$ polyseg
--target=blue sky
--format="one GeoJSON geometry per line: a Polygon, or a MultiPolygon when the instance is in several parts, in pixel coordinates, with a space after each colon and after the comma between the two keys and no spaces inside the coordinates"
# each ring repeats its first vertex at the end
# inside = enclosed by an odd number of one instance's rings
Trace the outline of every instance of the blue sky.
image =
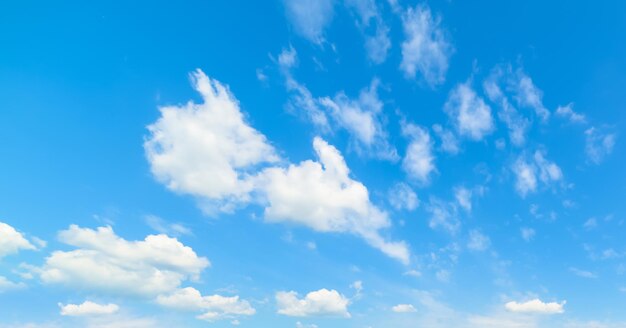
{"type": "Polygon", "coordinates": [[[160,1],[121,3],[6,1],[0,5],[0,244],[0,327],[395,327],[626,327],[625,154],[623,144],[626,73],[626,4],[615,1],[599,3],[571,2],[566,5],[541,1],[485,1],[319,0],[247,1],[175,2],[160,1]]]}

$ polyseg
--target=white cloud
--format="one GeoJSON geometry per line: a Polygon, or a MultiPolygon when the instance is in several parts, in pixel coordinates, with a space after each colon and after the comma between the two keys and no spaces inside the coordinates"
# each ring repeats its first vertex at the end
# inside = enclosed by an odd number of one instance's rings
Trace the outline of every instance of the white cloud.
{"type": "Polygon", "coordinates": [[[545,123],[550,117],[550,112],[545,107],[542,102],[543,94],[542,90],[535,86],[531,78],[520,68],[518,68],[513,76],[512,74],[508,81],[509,87],[514,93],[514,98],[517,102],[518,106],[523,107],[527,107],[533,109],[538,117],[545,123]]]}
{"type": "Polygon", "coordinates": [[[459,142],[457,138],[453,132],[447,129],[442,127],[441,125],[436,124],[431,127],[440,140],[441,144],[440,149],[445,152],[453,155],[459,153],[460,149],[459,146],[459,142]]]}
{"type": "Polygon", "coordinates": [[[556,111],[556,116],[566,119],[573,123],[586,123],[586,117],[582,114],[576,113],[573,109],[573,103],[570,103],[564,106],[559,106],[556,111]]]}
{"type": "Polygon", "coordinates": [[[60,241],[77,249],[69,251],[54,251],[46,260],[44,266],[37,270],[43,283],[66,285],[85,289],[124,294],[155,295],[174,290],[186,279],[197,279],[202,270],[211,264],[206,258],[197,256],[191,248],[180,243],[177,239],[162,235],[149,235],[142,241],[128,241],[116,235],[111,227],[101,227],[96,230],[71,225],[68,230],[60,231],[59,236],[60,241]]]}
{"type": "Polygon", "coordinates": [[[597,275],[596,274],[592,272],[579,269],[574,267],[570,267],[569,270],[571,272],[576,275],[580,277],[589,279],[593,279],[597,278],[597,275]]]}
{"type": "Polygon", "coordinates": [[[612,153],[616,140],[616,135],[613,133],[608,133],[600,130],[594,127],[591,127],[585,131],[586,142],[585,143],[585,152],[587,156],[588,160],[595,164],[600,164],[604,159],[606,157],[612,153]]]}
{"type": "Polygon", "coordinates": [[[414,124],[406,123],[402,123],[402,133],[410,140],[402,163],[402,167],[409,177],[423,184],[429,183],[431,174],[437,171],[434,163],[435,159],[432,149],[433,147],[431,137],[427,130],[414,124]]]}
{"type": "Polygon", "coordinates": [[[204,102],[200,104],[190,102],[180,106],[168,106],[159,108],[161,116],[156,122],[148,126],[150,133],[143,145],[153,174],[162,183],[175,192],[190,194],[208,201],[207,210],[212,211],[214,206],[221,210],[230,211],[237,202],[246,201],[253,186],[246,171],[262,163],[274,162],[278,159],[273,148],[263,135],[246,123],[238,102],[225,86],[216,80],[210,78],[198,69],[192,76],[195,89],[202,95],[204,102]]]}
{"type": "Polygon", "coordinates": [[[525,197],[528,193],[536,191],[539,181],[543,182],[546,186],[563,180],[563,175],[559,166],[545,158],[545,152],[538,150],[534,153],[532,161],[521,156],[515,161],[512,167],[512,170],[516,177],[515,188],[522,197],[525,197]]]}
{"type": "Polygon", "coordinates": [[[425,210],[430,213],[430,217],[429,224],[430,228],[435,229],[441,228],[454,235],[459,229],[461,224],[457,216],[457,209],[454,203],[445,202],[435,197],[431,197],[428,205],[425,210]]]}
{"type": "Polygon", "coordinates": [[[299,321],[297,322],[296,323],[296,328],[320,328],[317,325],[313,324],[304,324],[299,321]]]}
{"type": "Polygon", "coordinates": [[[278,308],[278,313],[283,315],[300,317],[311,316],[335,316],[348,318],[352,316],[348,311],[349,300],[338,292],[334,290],[321,289],[308,293],[304,298],[299,299],[297,293],[293,291],[287,292],[282,291],[276,293],[276,300],[278,308]]]}
{"type": "Polygon", "coordinates": [[[0,259],[5,256],[17,253],[21,250],[34,250],[37,248],[29,242],[24,236],[24,235],[11,226],[5,223],[0,222],[0,259]]]}
{"type": "Polygon", "coordinates": [[[536,233],[534,229],[530,228],[521,228],[521,230],[520,230],[522,238],[527,242],[531,241],[534,237],[536,233]]]}
{"type": "Polygon", "coordinates": [[[389,50],[391,46],[391,42],[388,35],[390,30],[383,21],[375,0],[346,0],[346,4],[349,8],[353,9],[358,16],[357,25],[366,38],[365,47],[369,59],[374,63],[379,64],[385,61],[389,50]],[[373,33],[367,31],[373,31],[373,33]]]}
{"type": "Polygon", "coordinates": [[[464,187],[456,187],[454,190],[455,197],[458,204],[464,209],[469,212],[471,211],[472,207],[472,199],[473,191],[464,187]]]}
{"type": "Polygon", "coordinates": [[[418,71],[429,86],[435,86],[443,83],[448,69],[449,59],[453,52],[453,48],[444,32],[440,27],[440,19],[433,17],[429,8],[425,5],[419,5],[414,8],[409,8],[403,13],[402,18],[403,27],[406,39],[401,45],[402,51],[402,59],[400,68],[404,73],[407,78],[415,78],[418,71]]]}
{"type": "Polygon", "coordinates": [[[450,93],[444,106],[444,110],[449,117],[460,136],[464,136],[476,141],[482,140],[486,136],[492,133],[494,129],[494,125],[491,113],[491,108],[475,92],[471,87],[469,80],[468,82],[457,85],[450,93]]]}
{"type": "Polygon", "coordinates": [[[316,137],[313,144],[320,162],[308,160],[296,165],[292,164],[287,168],[274,167],[264,170],[259,177],[259,185],[268,204],[265,209],[265,218],[267,222],[283,222],[300,224],[321,232],[348,232],[361,236],[372,246],[379,249],[386,254],[405,263],[409,262],[409,251],[405,242],[385,242],[378,231],[391,225],[386,213],[370,202],[367,188],[361,183],[350,178],[350,172],[340,152],[320,138],[316,137]]]}
{"type": "Polygon", "coordinates": [[[382,116],[383,102],[379,99],[377,91],[379,83],[378,79],[373,79],[369,88],[361,89],[358,99],[350,99],[342,92],[338,93],[334,98],[324,97],[319,99],[319,103],[325,108],[338,126],[346,130],[351,136],[351,144],[359,154],[369,155],[377,158],[389,160],[398,160],[398,155],[396,149],[387,142],[387,133],[383,127],[382,116]]]}
{"type": "Polygon", "coordinates": [[[417,312],[417,311],[413,305],[411,304],[399,304],[392,307],[392,311],[398,313],[408,313],[417,312]]]}
{"type": "Polygon", "coordinates": [[[81,316],[104,315],[108,315],[113,314],[119,311],[119,306],[115,304],[100,304],[89,301],[86,301],[81,304],[68,304],[66,305],[59,303],[59,307],[61,308],[61,315],[66,316],[81,316]]]}
{"type": "Polygon", "coordinates": [[[410,211],[414,210],[419,206],[420,202],[418,196],[408,184],[402,182],[396,184],[389,189],[388,196],[389,202],[394,209],[399,210],[404,209],[410,211]]]}
{"type": "Polygon", "coordinates": [[[565,301],[559,303],[555,302],[544,302],[539,299],[534,299],[529,301],[523,302],[518,302],[512,301],[505,304],[505,307],[508,311],[520,313],[527,313],[550,314],[559,314],[564,312],[565,301]]]}
{"type": "Polygon", "coordinates": [[[320,107],[318,99],[314,98],[311,92],[302,84],[297,81],[293,76],[291,71],[297,64],[298,60],[296,50],[290,46],[289,49],[283,49],[279,55],[277,62],[286,80],[286,88],[291,94],[291,99],[287,106],[287,110],[299,115],[301,114],[315,125],[315,127],[324,132],[330,131],[330,127],[328,118],[326,114],[320,107]]]}
{"type": "Polygon", "coordinates": [[[9,280],[5,277],[4,276],[0,276],[0,293],[13,290],[25,288],[26,286],[24,283],[20,282],[14,282],[9,280]]]}
{"type": "Polygon", "coordinates": [[[248,301],[239,299],[239,296],[233,296],[229,297],[218,295],[202,296],[199,291],[190,287],[179,289],[168,295],[159,295],[156,300],[159,305],[170,308],[187,311],[205,312],[197,316],[198,319],[209,321],[234,318],[232,317],[243,315],[249,316],[255,314],[256,310],[252,307],[248,301]]]}
{"type": "Polygon", "coordinates": [[[593,218],[589,218],[583,225],[584,228],[588,230],[589,230],[593,229],[597,227],[597,219],[592,217],[593,218]]]}
{"type": "Polygon", "coordinates": [[[324,31],[332,21],[334,10],[334,0],[284,0],[287,17],[293,27],[296,33],[313,43],[320,44],[324,41],[324,31]]]}
{"type": "Polygon", "coordinates": [[[516,146],[522,146],[526,141],[526,134],[530,126],[530,121],[518,112],[509,101],[507,97],[499,86],[500,80],[504,74],[503,68],[498,66],[493,69],[491,75],[483,82],[483,88],[489,100],[499,105],[498,118],[507,126],[510,142],[516,146]]]}
{"type": "Polygon", "coordinates": [[[146,215],[144,218],[146,222],[151,228],[160,233],[169,235],[174,236],[187,235],[191,235],[192,231],[181,223],[170,223],[157,216],[153,215],[146,215]]]}
{"type": "Polygon", "coordinates": [[[470,250],[477,251],[483,251],[487,250],[490,246],[491,243],[489,237],[488,237],[477,230],[470,230],[469,235],[469,240],[467,246],[470,250]]]}

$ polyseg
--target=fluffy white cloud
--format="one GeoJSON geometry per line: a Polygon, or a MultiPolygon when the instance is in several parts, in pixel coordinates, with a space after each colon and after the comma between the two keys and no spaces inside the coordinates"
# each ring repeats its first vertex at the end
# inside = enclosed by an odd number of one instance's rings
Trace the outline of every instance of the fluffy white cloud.
{"type": "Polygon", "coordinates": [[[317,44],[321,44],[324,40],[324,30],[332,21],[334,10],[334,0],[284,0],[287,17],[294,29],[296,33],[310,41],[317,44]]]}
{"type": "Polygon", "coordinates": [[[538,184],[538,179],[546,185],[563,180],[563,175],[559,166],[545,158],[545,152],[539,150],[534,153],[532,160],[528,160],[524,156],[520,156],[515,162],[512,167],[512,170],[516,177],[515,188],[522,197],[525,197],[528,193],[536,191],[538,184]]]}
{"type": "Polygon", "coordinates": [[[292,291],[286,292],[282,291],[276,293],[276,300],[278,308],[278,313],[283,315],[300,317],[311,316],[325,316],[352,317],[348,311],[349,299],[344,296],[335,290],[321,289],[319,290],[310,292],[303,298],[299,300],[297,292],[292,291]]]}
{"type": "Polygon", "coordinates": [[[415,78],[418,71],[429,86],[435,86],[443,83],[448,69],[449,59],[453,52],[453,48],[440,26],[440,19],[433,17],[429,8],[424,3],[413,8],[409,8],[403,13],[402,18],[403,27],[406,39],[401,45],[402,51],[402,59],[400,68],[408,78],[415,78]]]}
{"type": "Polygon", "coordinates": [[[452,122],[458,134],[469,138],[473,140],[481,140],[486,136],[493,132],[494,126],[490,107],[476,93],[471,87],[469,82],[457,85],[450,93],[448,99],[444,106],[444,110],[447,114],[452,122]]]}
{"type": "Polygon", "coordinates": [[[204,313],[197,316],[198,319],[209,321],[231,318],[242,315],[248,316],[257,313],[247,300],[239,300],[239,296],[233,296],[229,297],[218,295],[202,296],[199,291],[190,287],[178,289],[169,295],[159,295],[156,300],[157,303],[165,307],[186,311],[202,311],[204,313]]]}
{"type": "Polygon", "coordinates": [[[475,251],[483,251],[487,250],[490,246],[491,243],[489,237],[488,237],[477,230],[470,230],[469,233],[469,240],[467,245],[468,249],[475,251]]]}
{"type": "MultiPolygon", "coordinates": [[[[387,242],[379,235],[379,230],[391,226],[387,214],[370,203],[368,189],[361,183],[350,178],[348,168],[339,151],[319,138],[315,138],[314,147],[320,161],[306,161],[286,167],[276,164],[263,168],[259,164],[278,160],[274,150],[263,135],[245,123],[236,100],[222,85],[198,71],[195,75],[196,87],[205,98],[205,103],[201,105],[190,103],[183,107],[169,107],[161,109],[162,117],[149,127],[151,134],[145,145],[154,174],[171,189],[196,195],[203,201],[202,205],[206,208],[206,203],[218,204],[221,210],[231,210],[234,204],[255,201],[265,207],[265,222],[283,222],[298,223],[322,232],[348,232],[361,236],[372,246],[405,263],[409,261],[408,246],[403,242],[387,242]]],[[[336,115],[348,129],[356,134],[360,143],[369,142],[375,144],[379,141],[381,133],[376,122],[364,128],[358,124],[374,118],[365,112],[378,113],[382,106],[376,95],[376,81],[371,88],[363,92],[356,103],[360,108],[354,109],[355,103],[342,98],[332,102],[338,106],[336,115]]],[[[297,60],[295,50],[291,49],[282,52],[278,59],[279,64],[285,71],[289,85],[300,87],[291,77],[289,70],[297,60]]],[[[307,101],[317,102],[308,92],[307,101]]],[[[170,279],[171,284],[181,279],[170,279]]]]}
{"type": "Polygon", "coordinates": [[[600,164],[604,159],[604,158],[612,153],[616,140],[616,135],[613,133],[608,133],[600,130],[594,127],[591,127],[585,131],[586,142],[585,143],[585,152],[587,156],[588,160],[595,164],[600,164]]]}
{"type": "Polygon", "coordinates": [[[375,78],[371,83],[370,87],[361,90],[358,99],[350,99],[342,92],[338,93],[334,98],[324,97],[319,99],[319,103],[326,109],[338,126],[348,131],[351,137],[351,144],[359,154],[364,154],[383,159],[392,160],[396,160],[398,156],[396,149],[387,142],[387,134],[383,127],[382,116],[383,103],[379,98],[377,92],[379,81],[375,78]]]}
{"type": "Polygon", "coordinates": [[[86,301],[81,304],[68,304],[66,305],[59,303],[59,307],[61,308],[61,315],[66,316],[81,316],[104,315],[108,315],[113,314],[119,311],[119,306],[115,304],[100,304],[89,301],[86,301]]]}
{"type": "Polygon", "coordinates": [[[402,132],[410,140],[404,157],[402,163],[402,167],[409,177],[423,184],[427,184],[430,180],[430,175],[437,171],[434,163],[435,159],[432,148],[433,148],[431,137],[427,130],[414,124],[406,123],[402,123],[402,132]]]}
{"type": "Polygon", "coordinates": [[[568,105],[558,107],[555,113],[558,116],[568,120],[573,123],[586,123],[586,119],[584,115],[578,113],[573,110],[573,103],[569,103],[568,105]]]}
{"type": "Polygon", "coordinates": [[[505,304],[505,307],[508,311],[522,313],[554,314],[559,314],[564,312],[565,301],[559,303],[555,302],[544,302],[539,299],[534,299],[524,302],[518,302],[512,301],[505,304]]]}
{"type": "Polygon", "coordinates": [[[383,21],[375,0],[346,0],[346,5],[358,15],[357,26],[366,37],[365,47],[369,59],[374,63],[379,64],[385,61],[388,52],[391,46],[391,42],[388,35],[389,33],[389,29],[383,21]],[[368,30],[373,30],[373,33],[368,33],[368,30]]]}
{"type": "Polygon", "coordinates": [[[46,262],[38,271],[42,281],[51,284],[62,284],[86,289],[117,293],[123,293],[145,295],[155,295],[174,290],[186,279],[196,279],[204,268],[209,267],[209,261],[203,257],[198,257],[194,251],[177,240],[164,235],[149,235],[142,241],[128,241],[117,236],[111,227],[101,227],[96,230],[71,225],[68,230],[60,231],[59,241],[78,248],[70,251],[56,251],[46,258],[46,262]]]}
{"type": "Polygon", "coordinates": [[[6,223],[0,222],[0,259],[5,256],[17,253],[21,250],[34,250],[37,248],[29,242],[24,236],[23,234],[19,232],[14,228],[6,223]]]}
{"type": "Polygon", "coordinates": [[[379,235],[378,230],[391,226],[386,213],[370,203],[368,189],[361,183],[350,178],[349,169],[339,151],[320,138],[315,138],[313,144],[320,162],[308,160],[297,165],[293,164],[286,168],[275,167],[264,170],[259,177],[259,185],[268,204],[265,210],[265,219],[269,222],[287,222],[300,224],[322,232],[349,232],[361,236],[371,245],[388,255],[405,263],[409,262],[409,252],[405,242],[387,242],[379,235]]]}
{"type": "Polygon", "coordinates": [[[160,107],[161,116],[156,122],[148,126],[150,134],[143,145],[153,174],[162,183],[175,192],[190,194],[208,201],[222,210],[230,210],[234,204],[247,199],[253,187],[246,171],[264,162],[273,162],[278,159],[273,148],[263,135],[246,123],[238,102],[225,86],[219,82],[206,76],[202,71],[198,70],[191,75],[195,88],[202,96],[204,101],[201,105],[192,102],[179,106],[160,107]]]}
{"type": "Polygon", "coordinates": [[[392,311],[398,313],[408,313],[417,312],[417,311],[413,305],[411,304],[399,304],[392,307],[392,311]]]}
{"type": "Polygon", "coordinates": [[[405,183],[397,183],[389,189],[388,196],[389,202],[394,209],[399,210],[405,209],[411,211],[415,209],[419,206],[419,200],[417,195],[409,185],[405,183]]]}

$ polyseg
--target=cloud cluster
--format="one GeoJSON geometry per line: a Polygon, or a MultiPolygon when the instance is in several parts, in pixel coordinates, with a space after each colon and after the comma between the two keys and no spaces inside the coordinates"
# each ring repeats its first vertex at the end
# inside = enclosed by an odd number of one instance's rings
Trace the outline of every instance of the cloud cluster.
{"type": "Polygon", "coordinates": [[[296,33],[313,43],[320,44],[324,41],[324,31],[332,21],[334,10],[334,0],[283,0],[285,7],[287,16],[296,33]]]}
{"type": "Polygon", "coordinates": [[[433,16],[429,7],[423,3],[414,7],[408,8],[402,15],[402,20],[405,37],[405,41],[401,44],[402,56],[400,68],[404,73],[407,78],[415,78],[418,73],[429,86],[436,86],[442,84],[445,80],[449,64],[449,60],[453,52],[453,48],[445,32],[440,26],[440,19],[433,16]]]}
{"type": "MultiPolygon", "coordinates": [[[[189,103],[179,107],[173,106],[160,109],[162,116],[153,124],[148,127],[151,134],[145,142],[146,153],[155,177],[174,191],[194,195],[200,199],[201,204],[219,204],[222,211],[232,210],[232,203],[247,204],[254,202],[264,206],[264,217],[267,222],[281,222],[296,223],[321,232],[345,232],[360,236],[369,244],[403,263],[409,263],[409,251],[405,242],[388,242],[380,235],[379,230],[390,227],[391,223],[386,213],[370,202],[368,190],[363,184],[351,178],[349,169],[342,155],[337,149],[318,137],[314,138],[313,145],[318,161],[307,160],[297,164],[282,165],[274,162],[278,159],[273,148],[262,134],[245,122],[237,101],[222,84],[197,71],[194,75],[195,88],[203,95],[204,104],[189,103]]],[[[348,129],[356,134],[360,143],[378,143],[380,129],[372,120],[371,114],[381,110],[374,86],[362,93],[357,104],[341,96],[333,100],[327,99],[327,106],[336,106],[334,116],[348,129]],[[370,124],[356,124],[363,121],[370,124]]],[[[278,60],[288,67],[295,61],[295,53],[283,53],[278,60]]]]}
{"type": "Polygon", "coordinates": [[[389,28],[384,22],[381,14],[375,0],[345,0],[346,5],[354,11],[358,17],[356,24],[365,37],[365,48],[370,61],[377,64],[384,62],[387,57],[388,52],[391,47],[391,42],[389,36],[389,28]],[[369,33],[368,30],[374,30],[369,33]]]}
{"type": "Polygon", "coordinates": [[[444,110],[447,114],[455,127],[458,135],[477,141],[481,140],[488,135],[494,130],[494,125],[491,113],[491,109],[476,93],[468,82],[457,85],[450,93],[447,101],[444,106],[444,110]]]}
{"type": "Polygon", "coordinates": [[[559,166],[553,162],[545,158],[546,155],[544,151],[538,150],[537,149],[531,159],[527,158],[523,154],[512,164],[512,170],[516,178],[515,187],[520,196],[524,197],[529,193],[536,191],[540,180],[545,185],[549,185],[563,180],[563,175],[559,166]]]}

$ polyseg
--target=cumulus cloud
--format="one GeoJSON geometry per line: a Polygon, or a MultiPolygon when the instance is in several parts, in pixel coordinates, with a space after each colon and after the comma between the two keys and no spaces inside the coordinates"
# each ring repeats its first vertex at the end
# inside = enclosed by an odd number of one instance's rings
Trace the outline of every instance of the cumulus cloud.
{"type": "Polygon", "coordinates": [[[433,145],[430,134],[426,129],[411,123],[402,123],[402,132],[409,140],[406,152],[402,162],[402,167],[409,177],[414,180],[423,184],[429,183],[431,174],[437,171],[434,163],[435,157],[433,154],[433,145]]]}
{"type": "Polygon", "coordinates": [[[324,97],[319,99],[319,103],[324,107],[339,127],[345,129],[351,136],[351,144],[359,154],[369,155],[377,158],[389,160],[398,160],[398,155],[396,149],[387,142],[387,134],[383,127],[383,119],[382,115],[383,103],[379,98],[377,92],[379,80],[373,79],[369,88],[362,89],[357,99],[350,99],[342,92],[338,93],[334,98],[324,97]]]}
{"type": "Polygon", "coordinates": [[[405,242],[385,242],[378,231],[391,225],[386,213],[370,202],[367,188],[361,183],[350,178],[349,169],[338,150],[321,139],[316,137],[313,145],[320,162],[308,160],[285,168],[277,167],[265,169],[259,176],[259,183],[268,204],[265,209],[265,219],[269,222],[283,222],[300,224],[322,232],[348,232],[361,236],[371,245],[388,255],[405,263],[409,261],[409,252],[405,242]]]}
{"type": "Polygon", "coordinates": [[[591,127],[585,131],[585,152],[589,161],[595,164],[600,164],[606,157],[612,153],[616,140],[616,136],[614,133],[610,133],[606,132],[594,127],[591,127]]]}
{"type": "Polygon", "coordinates": [[[409,185],[405,183],[401,182],[396,184],[389,189],[388,196],[389,202],[394,209],[399,210],[404,209],[410,211],[416,209],[419,205],[419,199],[417,195],[409,185]]]}
{"type": "Polygon", "coordinates": [[[324,40],[324,31],[332,21],[334,10],[334,0],[284,0],[287,18],[293,27],[296,33],[302,37],[316,44],[321,44],[324,40]]]}
{"type": "Polygon", "coordinates": [[[104,315],[108,315],[113,314],[119,311],[119,306],[113,303],[107,304],[100,304],[89,301],[86,301],[81,304],[68,304],[66,305],[59,303],[59,307],[61,308],[61,315],[66,316],[83,316],[104,315]]]}
{"type": "Polygon", "coordinates": [[[17,253],[21,250],[34,250],[37,248],[29,242],[24,236],[24,235],[11,226],[3,222],[0,222],[0,259],[8,255],[17,253]]]}
{"type": "Polygon", "coordinates": [[[560,181],[564,178],[562,172],[559,166],[545,158],[545,151],[537,150],[534,154],[532,160],[525,158],[525,156],[521,156],[513,163],[512,170],[516,178],[515,187],[518,193],[524,198],[528,193],[536,191],[539,181],[543,182],[546,186],[556,182],[560,181]]]}
{"type": "Polygon", "coordinates": [[[452,122],[458,134],[476,141],[482,140],[486,136],[493,132],[494,125],[491,113],[491,108],[476,93],[471,87],[470,82],[466,82],[458,85],[451,91],[444,106],[444,110],[452,122]]]}
{"type": "Polygon", "coordinates": [[[520,302],[512,301],[505,304],[505,307],[508,311],[520,313],[526,313],[549,314],[559,314],[564,312],[565,301],[559,303],[555,302],[544,302],[539,299],[535,299],[524,302],[520,302]]]}
{"type": "Polygon", "coordinates": [[[392,311],[398,313],[407,313],[418,312],[412,304],[398,304],[392,307],[392,311]]]}
{"type": "Polygon", "coordinates": [[[489,238],[478,230],[469,230],[469,240],[467,245],[468,249],[475,251],[484,251],[489,248],[491,243],[489,238]]]}
{"type": "Polygon", "coordinates": [[[374,63],[379,64],[385,61],[389,50],[391,46],[391,42],[388,35],[389,29],[383,20],[378,8],[375,0],[346,0],[346,5],[354,11],[358,17],[356,24],[365,37],[365,48],[369,59],[374,63]],[[371,30],[374,32],[367,32],[371,30]]]}
{"type": "Polygon", "coordinates": [[[212,321],[226,319],[230,319],[237,316],[245,315],[247,316],[254,315],[256,311],[247,300],[240,300],[239,296],[232,296],[228,297],[219,295],[202,296],[199,291],[190,287],[179,289],[168,295],[159,295],[155,301],[160,305],[166,307],[185,311],[204,312],[196,317],[201,320],[212,321]]]}
{"type": "Polygon", "coordinates": [[[273,147],[268,143],[265,136],[253,128],[245,121],[238,102],[225,86],[218,81],[207,77],[202,71],[198,70],[191,75],[195,89],[202,95],[204,102],[200,104],[190,102],[180,106],[168,106],[159,108],[161,116],[156,122],[148,126],[150,134],[146,139],[144,147],[153,175],[170,190],[199,197],[220,209],[228,211],[236,204],[247,200],[253,187],[247,171],[262,163],[273,162],[278,160],[273,147]]]}
{"type": "MultiPolygon", "coordinates": [[[[408,246],[403,242],[387,242],[378,231],[391,225],[386,213],[370,202],[368,189],[361,183],[350,178],[348,167],[339,151],[318,137],[312,142],[319,161],[306,160],[299,164],[271,163],[278,160],[274,150],[263,135],[245,123],[235,98],[218,82],[207,77],[199,71],[195,75],[197,88],[205,97],[205,103],[201,105],[190,103],[186,106],[161,109],[162,117],[149,127],[152,135],[146,142],[146,150],[155,176],[173,190],[194,194],[199,197],[204,208],[207,202],[218,203],[221,210],[233,210],[232,205],[254,202],[265,207],[265,222],[297,223],[321,232],[348,232],[362,237],[372,246],[405,263],[409,261],[408,246]]],[[[373,87],[362,92],[357,104],[366,109],[354,109],[352,102],[342,98],[334,101],[338,108],[342,122],[358,135],[358,139],[377,144],[380,133],[376,124],[372,122],[374,132],[357,124],[362,118],[372,117],[362,111],[380,111],[380,104],[373,87]]],[[[297,60],[295,51],[290,50],[279,55],[278,64],[289,69],[297,60]]]]}
{"type": "Polygon", "coordinates": [[[429,86],[435,86],[443,83],[447,72],[450,58],[453,52],[453,48],[444,31],[440,26],[440,19],[437,17],[433,17],[429,7],[424,3],[413,8],[408,8],[402,15],[402,21],[405,37],[405,41],[401,44],[402,54],[402,59],[400,68],[404,73],[407,78],[415,78],[418,72],[429,86]]]}
{"type": "Polygon", "coordinates": [[[574,123],[586,123],[586,117],[582,114],[575,112],[573,109],[574,106],[573,103],[570,103],[564,106],[559,106],[555,112],[556,116],[566,119],[571,122],[574,123]]]}
{"type": "Polygon", "coordinates": [[[303,298],[299,299],[297,293],[293,291],[286,292],[282,291],[276,293],[276,300],[278,308],[278,313],[288,316],[302,317],[311,316],[332,316],[349,318],[351,316],[348,311],[349,299],[344,296],[335,290],[322,289],[310,292],[303,298]]]}
{"type": "Polygon", "coordinates": [[[141,241],[128,241],[116,235],[111,227],[101,227],[95,230],[71,225],[69,229],[59,232],[59,241],[77,248],[73,251],[56,251],[46,258],[45,264],[38,271],[42,282],[50,284],[60,284],[80,288],[115,293],[143,295],[155,295],[174,290],[186,279],[198,279],[200,272],[210,264],[206,258],[197,256],[193,250],[176,239],[163,235],[150,235],[141,241]]]}

